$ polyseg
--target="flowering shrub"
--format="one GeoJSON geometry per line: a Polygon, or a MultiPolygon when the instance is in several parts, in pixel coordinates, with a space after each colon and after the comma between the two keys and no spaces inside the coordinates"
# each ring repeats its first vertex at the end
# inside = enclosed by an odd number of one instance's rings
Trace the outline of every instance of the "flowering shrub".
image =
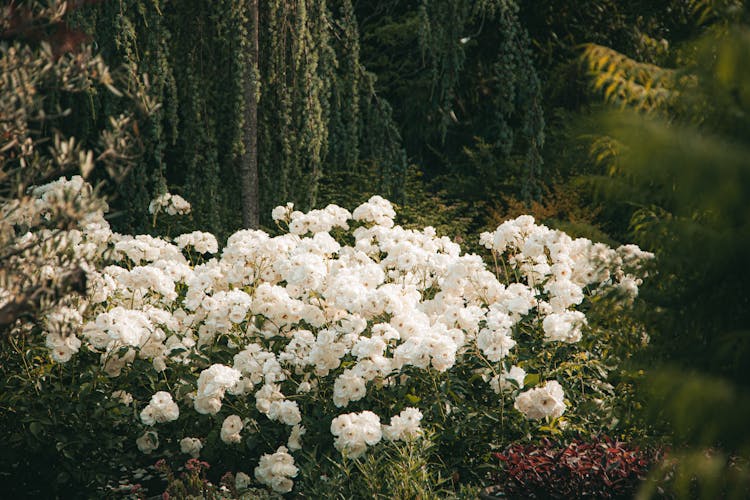
{"type": "Polygon", "coordinates": [[[207,478],[207,471],[211,468],[208,463],[195,459],[189,459],[183,466],[184,471],[177,475],[165,460],[161,459],[155,464],[154,468],[166,482],[167,486],[160,498],[164,500],[193,498],[208,499],[246,498],[263,499],[281,498],[274,494],[268,494],[265,490],[250,488],[250,478],[245,474],[240,472],[236,475],[228,473],[221,477],[220,484],[214,484],[207,478]]]}
{"type": "Polygon", "coordinates": [[[558,498],[562,499],[587,497],[598,498],[633,498],[640,484],[645,478],[650,466],[657,461],[656,455],[625,444],[605,436],[585,441],[575,440],[566,446],[546,439],[539,445],[513,445],[503,452],[494,455],[503,463],[503,471],[495,476],[498,490],[507,498],[558,498]]]}
{"type": "Polygon", "coordinates": [[[164,193],[150,202],[148,209],[149,213],[156,215],[160,212],[163,211],[170,215],[184,215],[190,213],[191,209],[191,206],[185,199],[178,195],[169,193],[164,193]]]}
{"type": "MultiPolygon", "coordinates": [[[[441,431],[441,439],[461,461],[488,451],[464,442],[465,450],[456,448],[462,439],[460,425],[470,425],[474,434],[484,426],[505,437],[591,425],[591,404],[601,409],[612,392],[605,379],[609,369],[596,338],[603,327],[585,314],[597,300],[622,307],[637,295],[641,265],[652,256],[631,245],[614,249],[535,224],[532,217],[520,216],[479,237],[494,259],[494,269],[476,255],[462,255],[460,246],[428,227],[415,231],[394,225],[395,211],[388,201],[376,196],[351,212],[333,205],[304,214],[287,204],[272,211],[283,234],[273,237],[263,231],[243,230],[231,235],[220,253],[214,236],[197,232],[171,239],[113,234],[99,212],[70,230],[71,248],[83,260],[104,260],[110,264],[87,268],[87,298],[64,303],[47,317],[44,337],[53,361],[65,364],[80,357],[78,369],[92,372],[100,395],[114,405],[133,407],[107,416],[130,426],[134,443],[143,454],[224,459],[227,467],[244,467],[261,483],[282,494],[293,490],[298,459],[318,453],[340,460],[355,459],[388,442],[418,440],[425,426],[441,431]],[[589,404],[579,415],[577,404],[589,404]]],[[[51,188],[64,192],[73,181],[60,180],[51,188]]]]}

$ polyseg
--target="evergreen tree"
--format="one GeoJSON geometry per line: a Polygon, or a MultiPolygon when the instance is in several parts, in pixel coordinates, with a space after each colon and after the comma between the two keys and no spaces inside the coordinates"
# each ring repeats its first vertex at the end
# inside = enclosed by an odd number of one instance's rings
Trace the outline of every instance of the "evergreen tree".
{"type": "MultiPolygon", "coordinates": [[[[325,0],[280,0],[258,3],[258,28],[255,34],[252,12],[253,2],[246,0],[187,0],[183,2],[127,0],[96,4],[77,13],[76,22],[93,36],[101,53],[113,67],[122,66],[134,87],[149,82],[149,94],[163,104],[156,115],[140,130],[148,149],[144,159],[121,186],[123,215],[113,222],[122,230],[149,231],[148,200],[166,189],[177,191],[192,203],[195,226],[224,235],[242,225],[242,176],[254,155],[251,137],[257,137],[258,209],[261,221],[268,224],[271,207],[289,200],[306,209],[317,203],[318,186],[322,177],[374,165],[383,172],[384,182],[377,187],[384,195],[395,193],[405,170],[405,161],[387,104],[374,94],[373,78],[359,62],[359,34],[350,1],[337,2],[332,8],[325,0]],[[257,104],[257,132],[253,132],[253,107],[257,104]],[[257,58],[254,44],[257,35],[257,58]]],[[[117,110],[118,104],[105,95],[90,95],[80,106],[78,129],[86,131],[117,110]]],[[[258,225],[252,215],[244,225],[258,225]]]]}
{"type": "Polygon", "coordinates": [[[530,39],[518,16],[518,4],[512,0],[460,1],[425,0],[420,2],[395,0],[374,5],[358,4],[358,15],[364,27],[365,62],[378,75],[381,89],[397,111],[396,118],[402,130],[408,154],[413,161],[423,166],[430,177],[448,176],[451,193],[465,199],[486,200],[500,191],[522,192],[527,198],[535,194],[542,163],[540,153],[544,140],[544,123],[540,82],[532,58],[530,39]]]}

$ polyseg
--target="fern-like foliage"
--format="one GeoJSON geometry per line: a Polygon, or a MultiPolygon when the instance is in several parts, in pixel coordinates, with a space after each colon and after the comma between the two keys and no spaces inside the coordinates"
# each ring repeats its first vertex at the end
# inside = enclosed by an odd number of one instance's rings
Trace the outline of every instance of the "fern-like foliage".
{"type": "MultiPolygon", "coordinates": [[[[653,394],[649,407],[657,424],[664,424],[678,449],[655,475],[661,480],[658,487],[680,498],[747,498],[750,494],[750,438],[744,418],[750,405],[750,300],[747,290],[748,274],[747,249],[750,244],[750,133],[750,68],[750,30],[747,23],[714,23],[700,40],[683,49],[683,68],[673,72],[672,102],[655,113],[612,113],[599,128],[622,144],[613,156],[602,146],[598,158],[618,167],[607,190],[608,198],[635,206],[630,222],[634,240],[657,253],[658,266],[642,293],[651,306],[650,319],[654,351],[662,359],[662,366],[652,370],[647,388],[653,394]]],[[[664,82],[661,71],[654,70],[642,77],[664,82]]],[[[659,494],[657,488],[642,491],[642,499],[659,494]]],[[[598,67],[615,74],[604,61],[598,67]]],[[[623,105],[643,112],[644,108],[627,103],[623,105]]],[[[631,63],[618,59],[614,65],[627,66],[631,63]]]]}
{"type": "Polygon", "coordinates": [[[667,109],[675,97],[677,82],[677,74],[674,70],[634,60],[610,48],[595,44],[588,44],[584,46],[581,62],[591,79],[591,87],[597,93],[601,93],[605,101],[623,108],[627,107],[648,113],[667,109]]]}
{"type": "Polygon", "coordinates": [[[735,17],[742,9],[744,3],[740,0],[688,0],[689,10],[699,25],[707,24],[713,21],[735,17]]]}

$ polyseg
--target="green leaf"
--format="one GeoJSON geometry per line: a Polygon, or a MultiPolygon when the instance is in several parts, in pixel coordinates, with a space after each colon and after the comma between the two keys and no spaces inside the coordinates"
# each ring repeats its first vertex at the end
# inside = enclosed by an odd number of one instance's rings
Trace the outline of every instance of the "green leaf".
{"type": "Polygon", "coordinates": [[[90,393],[91,393],[92,388],[92,384],[87,382],[88,383],[85,383],[81,384],[79,391],[80,396],[81,395],[86,395],[90,393]]]}
{"type": "Polygon", "coordinates": [[[30,431],[35,437],[40,438],[42,433],[42,427],[40,423],[36,421],[32,422],[29,426],[30,431]]]}
{"type": "Polygon", "coordinates": [[[537,373],[529,373],[525,376],[524,381],[524,385],[527,387],[533,387],[539,384],[540,380],[540,375],[537,373]]]}
{"type": "Polygon", "coordinates": [[[257,437],[253,436],[249,436],[245,441],[246,448],[251,451],[255,449],[258,445],[258,441],[257,437]]]}

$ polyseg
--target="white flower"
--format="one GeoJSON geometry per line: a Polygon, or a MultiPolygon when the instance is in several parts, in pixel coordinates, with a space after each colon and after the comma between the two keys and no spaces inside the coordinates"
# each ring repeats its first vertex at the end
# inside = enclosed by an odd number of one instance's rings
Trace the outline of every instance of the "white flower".
{"type": "Polygon", "coordinates": [[[243,429],[244,425],[241,419],[238,415],[231,415],[225,419],[222,425],[220,435],[222,441],[228,444],[237,443],[241,441],[240,433],[243,429]]]}
{"type": "Polygon", "coordinates": [[[294,207],[293,203],[290,202],[285,205],[275,207],[272,211],[272,218],[274,221],[287,220],[290,216],[293,211],[294,207]]]}
{"type": "Polygon", "coordinates": [[[68,307],[60,307],[47,315],[45,322],[48,333],[46,339],[46,346],[51,350],[51,354],[54,360],[61,363],[69,361],[73,354],[77,353],[81,346],[81,341],[76,335],[76,331],[81,329],[83,319],[79,311],[68,307]]]}
{"type": "Polygon", "coordinates": [[[273,403],[284,399],[284,396],[279,389],[278,384],[266,383],[255,393],[256,403],[256,407],[261,413],[268,414],[271,410],[273,403]]]}
{"type": "Polygon", "coordinates": [[[582,335],[581,330],[582,326],[586,324],[586,319],[584,313],[577,311],[567,311],[562,313],[553,313],[548,315],[543,321],[543,327],[545,334],[545,340],[550,341],[560,341],[570,343],[574,343],[580,340],[582,335]]]}
{"type": "Polygon", "coordinates": [[[151,201],[148,208],[149,213],[154,214],[159,212],[161,208],[165,207],[169,202],[171,198],[171,194],[167,193],[164,193],[151,201]]]}
{"type": "Polygon", "coordinates": [[[365,380],[352,370],[345,370],[336,380],[334,384],[333,402],[338,407],[346,407],[350,401],[356,401],[362,399],[366,394],[365,380]]]}
{"type": "Polygon", "coordinates": [[[505,384],[510,387],[513,387],[510,381],[515,382],[517,389],[523,389],[525,380],[526,374],[525,370],[517,366],[513,366],[507,373],[503,373],[502,378],[502,384],[505,384]]]}
{"type": "Polygon", "coordinates": [[[272,401],[267,415],[270,420],[277,420],[287,425],[292,426],[299,424],[301,421],[301,415],[297,403],[293,401],[283,400],[279,401],[272,401]]]}
{"type": "Polygon", "coordinates": [[[516,341],[503,332],[498,332],[485,328],[480,331],[477,337],[477,345],[489,360],[495,362],[502,360],[516,344],[516,341]]]}
{"type": "Polygon", "coordinates": [[[201,440],[197,438],[187,437],[180,440],[180,448],[182,453],[189,455],[197,459],[203,446],[201,440]]]}
{"type": "Polygon", "coordinates": [[[367,221],[383,227],[389,228],[393,226],[393,220],[396,214],[390,202],[381,197],[376,195],[371,197],[368,201],[355,209],[351,216],[356,220],[367,221]]]}
{"type": "Polygon", "coordinates": [[[51,351],[52,358],[57,362],[64,363],[70,360],[73,354],[77,353],[81,345],[80,339],[73,334],[63,337],[55,333],[48,333],[46,340],[46,345],[51,351]]]}
{"type": "Polygon", "coordinates": [[[624,275],[620,280],[617,286],[617,288],[627,299],[631,300],[638,296],[638,287],[642,284],[642,280],[635,277],[631,275],[624,275]]]}
{"type": "Polygon", "coordinates": [[[523,413],[528,419],[541,419],[547,417],[558,418],[565,412],[564,395],[563,389],[557,381],[552,380],[547,382],[543,387],[535,388],[518,395],[515,401],[514,407],[523,413]]]}
{"type": "Polygon", "coordinates": [[[217,414],[221,407],[221,401],[226,390],[232,387],[240,381],[241,373],[235,369],[219,364],[215,364],[207,369],[202,371],[198,380],[198,390],[194,402],[194,407],[199,413],[206,414],[217,414]]]}
{"type": "Polygon", "coordinates": [[[336,438],[334,442],[335,447],[342,453],[351,458],[356,458],[362,455],[365,451],[368,445],[372,446],[381,440],[382,436],[382,432],[379,417],[370,411],[364,411],[360,413],[352,413],[341,415],[333,419],[331,425],[331,432],[336,438]]]}
{"type": "Polygon", "coordinates": [[[420,427],[420,422],[423,415],[417,408],[408,407],[398,415],[391,418],[389,426],[383,426],[383,434],[385,438],[391,441],[396,440],[403,440],[405,441],[417,438],[421,435],[422,431],[420,427]]]}
{"type": "Polygon", "coordinates": [[[503,372],[501,375],[492,377],[489,381],[489,383],[495,393],[499,394],[505,391],[512,391],[518,389],[523,389],[526,372],[521,368],[517,366],[513,366],[508,372],[503,372]]]}
{"type": "Polygon", "coordinates": [[[549,292],[550,296],[549,302],[554,312],[562,312],[570,307],[581,303],[584,298],[583,289],[578,285],[567,279],[562,279],[558,280],[551,280],[544,286],[544,290],[549,292]]]}
{"type": "Polygon", "coordinates": [[[159,373],[163,372],[166,368],[166,362],[164,357],[163,356],[159,356],[154,358],[152,363],[155,371],[159,373]]]}
{"type": "Polygon", "coordinates": [[[117,399],[123,404],[127,406],[131,404],[133,400],[133,398],[131,394],[127,392],[122,390],[112,392],[112,397],[117,399]]]}
{"type": "Polygon", "coordinates": [[[185,199],[178,195],[173,194],[171,198],[171,206],[167,210],[170,215],[181,214],[183,215],[189,213],[191,210],[191,205],[185,199]]]}
{"type": "Polygon", "coordinates": [[[150,214],[157,214],[162,210],[166,211],[169,215],[186,214],[190,212],[191,208],[190,204],[185,199],[178,195],[169,193],[164,193],[150,202],[148,209],[150,214]]]}
{"type": "Polygon", "coordinates": [[[142,422],[146,425],[153,425],[156,423],[163,423],[179,419],[179,408],[168,392],[160,391],[153,395],[150,402],[142,411],[140,415],[142,422]]]}
{"type": "MultiPolygon", "coordinates": [[[[89,336],[98,331],[104,332],[108,335],[109,339],[104,338],[104,345],[118,344],[138,347],[146,342],[154,331],[154,325],[143,311],[127,309],[121,306],[117,306],[107,312],[99,314],[96,318],[95,323],[88,331],[89,336]]],[[[83,330],[87,331],[85,325],[83,330]]]]}
{"type": "Polygon", "coordinates": [[[235,488],[238,490],[242,490],[246,489],[250,486],[251,482],[251,477],[246,474],[242,472],[237,472],[235,476],[235,488]]]}
{"type": "Polygon", "coordinates": [[[282,493],[287,493],[291,491],[293,487],[293,481],[289,478],[296,477],[298,469],[294,464],[294,459],[289,453],[286,447],[280,446],[274,454],[266,454],[261,457],[259,465],[255,468],[254,473],[257,480],[263,484],[271,487],[275,492],[282,493]]]}
{"type": "Polygon", "coordinates": [[[302,449],[301,440],[302,436],[306,433],[306,428],[298,424],[293,426],[288,440],[287,446],[290,450],[294,451],[302,449]]]}
{"type": "Polygon", "coordinates": [[[132,349],[128,349],[122,356],[112,355],[104,358],[105,360],[104,370],[109,376],[114,377],[119,376],[123,367],[134,360],[135,356],[135,351],[132,349]]]}
{"type": "Polygon", "coordinates": [[[214,253],[218,252],[218,244],[215,236],[210,233],[198,231],[194,231],[194,232],[178,236],[174,241],[180,249],[191,246],[199,253],[214,253]]]}
{"type": "Polygon", "coordinates": [[[156,431],[146,431],[143,435],[139,437],[136,441],[137,446],[140,451],[145,454],[150,454],[154,450],[158,448],[159,444],[158,435],[156,431]]]}

